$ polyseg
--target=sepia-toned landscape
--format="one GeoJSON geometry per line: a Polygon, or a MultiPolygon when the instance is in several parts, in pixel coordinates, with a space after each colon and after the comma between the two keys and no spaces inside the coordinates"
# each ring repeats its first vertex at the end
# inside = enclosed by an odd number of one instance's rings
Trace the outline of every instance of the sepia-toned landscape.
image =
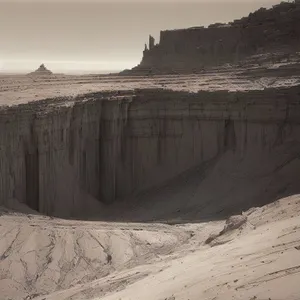
{"type": "Polygon", "coordinates": [[[162,31],[158,43],[150,36],[139,65],[119,73],[75,75],[56,73],[43,64],[28,74],[0,74],[0,300],[100,299],[109,300],[300,300],[300,294],[300,2],[283,2],[268,9],[260,9],[243,18],[227,24],[218,23],[202,27],[162,31]]]}

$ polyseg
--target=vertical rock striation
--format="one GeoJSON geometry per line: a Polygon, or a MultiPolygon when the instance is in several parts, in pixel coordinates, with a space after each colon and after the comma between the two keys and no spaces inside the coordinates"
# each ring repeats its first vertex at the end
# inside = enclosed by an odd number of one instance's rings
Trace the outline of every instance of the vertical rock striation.
{"type": "Polygon", "coordinates": [[[241,158],[247,155],[263,157],[267,159],[273,148],[288,141],[298,147],[300,140],[300,124],[299,87],[282,89],[234,93],[224,92],[200,92],[196,94],[158,90],[143,90],[125,93],[116,97],[108,93],[97,93],[71,99],[48,100],[2,109],[0,115],[0,205],[9,206],[13,198],[44,214],[71,217],[101,209],[100,203],[111,203],[115,201],[163,183],[187,170],[219,156],[228,151],[241,158]]]}
{"type": "MultiPolygon", "coordinates": [[[[149,49],[145,49],[141,63],[130,71],[122,74],[174,73],[187,73],[200,71],[208,67],[219,66],[228,63],[235,63],[243,62],[252,56],[263,55],[268,55],[268,61],[274,63],[276,59],[286,59],[300,51],[300,4],[297,0],[296,2],[284,2],[269,9],[261,8],[248,16],[234,21],[227,24],[216,23],[211,25],[206,28],[202,27],[196,27],[184,29],[160,31],[160,42],[155,46],[153,40],[149,39],[149,49]]],[[[257,56],[254,61],[258,61],[257,56]]]]}

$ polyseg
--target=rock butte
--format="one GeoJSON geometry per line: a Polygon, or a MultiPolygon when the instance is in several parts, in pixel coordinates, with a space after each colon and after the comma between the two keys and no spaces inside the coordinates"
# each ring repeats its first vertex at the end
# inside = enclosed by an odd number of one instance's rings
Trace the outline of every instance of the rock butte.
{"type": "MultiPolygon", "coordinates": [[[[158,74],[173,73],[177,74],[194,72],[196,73],[212,67],[222,65],[226,63],[235,64],[257,61],[256,55],[269,54],[268,59],[274,62],[278,59],[278,54],[282,58],[288,58],[296,52],[300,52],[300,44],[299,40],[300,32],[300,3],[297,1],[292,3],[287,2],[274,6],[270,9],[261,8],[247,17],[226,24],[218,23],[208,26],[208,28],[200,27],[195,27],[186,29],[161,31],[159,43],[155,45],[153,37],[149,36],[149,49],[146,46],[141,63],[130,71],[123,72],[123,74],[158,74]]],[[[261,62],[266,58],[262,57],[259,59],[261,62]]]]}
{"type": "Polygon", "coordinates": [[[53,73],[49,70],[46,68],[44,64],[42,64],[38,69],[28,75],[46,76],[52,75],[53,73]]]}
{"type": "Polygon", "coordinates": [[[299,280],[300,200],[299,195],[300,155],[300,57],[298,52],[299,34],[299,2],[281,4],[270,10],[261,10],[229,25],[215,25],[208,28],[163,32],[158,46],[151,36],[140,66],[113,76],[88,75],[82,76],[53,75],[47,80],[39,76],[1,76],[0,95],[0,291],[1,299],[90,299],[121,300],[278,299],[298,300],[300,295],[299,280]],[[191,72],[190,56],[192,61],[200,54],[194,50],[196,40],[215,49],[221,35],[223,50],[203,54],[195,65],[195,74],[136,76],[137,74],[191,72]],[[234,43],[239,55],[235,63],[236,52],[230,52],[234,43]],[[185,49],[180,48],[178,41],[184,41],[185,49]],[[265,29],[269,35],[260,35],[265,29]],[[202,61],[208,63],[203,70],[202,61]]]}

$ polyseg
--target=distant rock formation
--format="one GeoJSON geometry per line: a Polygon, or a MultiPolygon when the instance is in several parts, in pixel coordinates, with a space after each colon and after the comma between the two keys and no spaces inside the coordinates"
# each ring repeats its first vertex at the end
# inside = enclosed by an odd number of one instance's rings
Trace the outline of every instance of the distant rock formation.
{"type": "Polygon", "coordinates": [[[152,50],[154,47],[155,43],[155,39],[150,35],[149,36],[149,50],[152,50]]]}
{"type": "Polygon", "coordinates": [[[280,53],[286,55],[300,51],[300,1],[283,2],[270,8],[272,9],[261,8],[248,16],[234,21],[227,24],[217,23],[211,25],[207,28],[201,27],[196,27],[185,29],[161,31],[159,44],[154,45],[154,40],[152,36],[149,37],[149,47],[145,49],[141,63],[136,67],[132,69],[130,73],[173,73],[196,72],[210,67],[223,65],[227,63],[233,64],[238,63],[255,55],[259,55],[273,53],[280,53]]]}
{"type": "Polygon", "coordinates": [[[43,76],[48,75],[52,75],[53,73],[49,70],[46,68],[44,64],[41,64],[39,68],[33,72],[30,73],[30,75],[41,75],[43,76]]]}

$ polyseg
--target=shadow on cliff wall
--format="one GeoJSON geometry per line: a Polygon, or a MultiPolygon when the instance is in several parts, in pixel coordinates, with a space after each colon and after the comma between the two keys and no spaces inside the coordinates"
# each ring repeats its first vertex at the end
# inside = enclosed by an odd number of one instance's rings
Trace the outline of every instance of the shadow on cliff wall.
{"type": "MultiPolygon", "coordinates": [[[[86,215],[78,215],[71,219],[113,222],[141,222],[154,223],[158,222],[170,224],[193,223],[205,222],[225,219],[231,215],[240,214],[250,208],[262,206],[282,198],[296,194],[300,192],[297,175],[300,171],[300,161],[298,152],[291,151],[289,156],[284,156],[279,153],[269,159],[257,156],[253,153],[242,159],[231,150],[178,176],[162,185],[155,187],[143,192],[118,201],[110,205],[99,205],[99,211],[94,210],[86,215]]],[[[10,208],[26,214],[41,214],[14,200],[10,208]]],[[[10,210],[3,213],[11,213],[10,210]]]]}
{"type": "Polygon", "coordinates": [[[262,206],[282,198],[300,193],[297,176],[300,172],[300,166],[299,151],[290,149],[289,155],[283,155],[282,151],[287,148],[282,146],[279,152],[275,152],[268,157],[251,153],[242,159],[231,150],[208,162],[190,170],[163,185],[108,206],[93,219],[107,221],[132,222],[161,222],[170,224],[200,222],[225,219],[229,216],[241,213],[249,208],[262,206]]]}
{"type": "Polygon", "coordinates": [[[18,114],[16,108],[3,115],[3,132],[9,132],[12,139],[10,144],[12,149],[3,153],[0,167],[5,181],[0,192],[3,206],[13,198],[19,198],[33,208],[50,215],[69,216],[79,219],[90,219],[103,221],[146,222],[165,222],[169,223],[198,222],[225,218],[254,206],[260,206],[282,197],[299,193],[298,180],[300,172],[299,154],[300,146],[299,105],[298,101],[299,87],[288,89],[259,91],[248,93],[231,94],[226,92],[189,94],[166,91],[158,94],[157,90],[144,91],[133,100],[125,98],[121,101],[99,101],[107,96],[92,94],[89,102],[80,101],[75,106],[59,108],[56,113],[47,111],[47,102],[39,103],[40,108],[44,105],[38,116],[30,111],[32,103],[22,107],[18,114]],[[16,127],[11,117],[12,113],[27,120],[27,127],[20,121],[16,127]],[[8,161],[6,153],[15,152],[21,154],[8,161]],[[95,199],[108,200],[115,203],[108,206],[95,199]],[[138,189],[143,190],[152,186],[146,193],[132,193],[138,189]],[[107,192],[107,197],[99,196],[101,190],[107,192]],[[24,140],[34,147],[25,147],[24,140]],[[192,166],[197,166],[187,172],[181,173],[192,166]],[[130,195],[123,199],[117,199],[121,195],[130,195]],[[33,133],[38,133],[38,144],[33,133]],[[180,173],[175,179],[167,180],[180,173]],[[31,131],[31,126],[33,121],[35,126],[31,131]],[[29,112],[25,115],[25,106],[29,112]]]}
{"type": "MultiPolygon", "coordinates": [[[[220,153],[214,158],[193,168],[166,182],[139,193],[134,194],[122,199],[117,199],[114,203],[109,205],[98,202],[100,206],[94,206],[92,210],[87,210],[84,215],[81,210],[71,219],[104,221],[108,222],[159,222],[171,224],[182,223],[204,222],[225,219],[231,215],[239,214],[252,207],[259,207],[285,197],[300,193],[299,181],[300,167],[300,142],[296,141],[296,136],[292,135],[284,141],[282,136],[278,136],[270,149],[263,145],[259,147],[250,144],[245,152],[237,150],[231,120],[225,123],[228,132],[225,146],[229,149],[220,153]]],[[[83,193],[81,204],[89,202],[83,193]]],[[[25,211],[23,206],[20,210],[26,213],[34,213],[34,211],[25,211]]],[[[297,130],[293,133],[297,135],[297,130]]]]}

